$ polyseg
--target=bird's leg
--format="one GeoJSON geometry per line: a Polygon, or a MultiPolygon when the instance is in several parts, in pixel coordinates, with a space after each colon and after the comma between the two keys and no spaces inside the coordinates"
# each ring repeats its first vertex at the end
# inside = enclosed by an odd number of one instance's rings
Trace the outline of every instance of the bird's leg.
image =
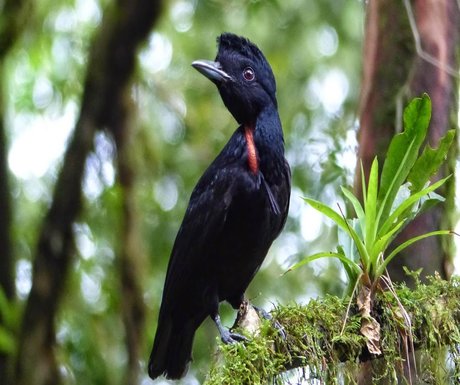
{"type": "Polygon", "coordinates": [[[211,316],[217,327],[220,334],[221,339],[223,343],[228,344],[234,343],[240,341],[247,341],[248,339],[244,336],[240,334],[232,332],[223,326],[221,322],[220,317],[217,311],[215,313],[211,315],[211,316]]]}

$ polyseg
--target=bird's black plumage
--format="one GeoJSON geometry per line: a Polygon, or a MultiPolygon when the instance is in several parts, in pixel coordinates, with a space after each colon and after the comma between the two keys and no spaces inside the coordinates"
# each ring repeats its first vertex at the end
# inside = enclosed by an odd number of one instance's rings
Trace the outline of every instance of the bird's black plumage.
{"type": "Polygon", "coordinates": [[[218,311],[219,303],[226,300],[236,309],[241,304],[246,289],[265,258],[269,248],[284,226],[289,206],[290,186],[290,169],[284,157],[284,142],[281,124],[277,110],[275,79],[268,63],[261,51],[247,39],[226,32],[218,38],[218,53],[215,61],[196,61],[192,65],[216,84],[225,105],[240,125],[221,152],[204,173],[193,190],[187,210],[174,244],[167,271],[157,329],[148,369],[151,378],[164,374],[168,378],[177,379],[185,374],[190,360],[194,333],[207,316],[211,316],[218,327],[223,341],[229,343],[239,340],[241,336],[231,333],[221,325],[218,311]]]}

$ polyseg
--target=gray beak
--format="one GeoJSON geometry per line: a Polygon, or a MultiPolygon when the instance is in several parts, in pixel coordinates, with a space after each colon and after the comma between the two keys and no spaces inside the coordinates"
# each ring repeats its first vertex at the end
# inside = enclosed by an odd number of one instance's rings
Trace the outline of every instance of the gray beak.
{"type": "Polygon", "coordinates": [[[212,81],[217,83],[226,82],[234,79],[221,69],[221,63],[208,60],[197,60],[192,63],[192,66],[202,74],[212,81]]]}

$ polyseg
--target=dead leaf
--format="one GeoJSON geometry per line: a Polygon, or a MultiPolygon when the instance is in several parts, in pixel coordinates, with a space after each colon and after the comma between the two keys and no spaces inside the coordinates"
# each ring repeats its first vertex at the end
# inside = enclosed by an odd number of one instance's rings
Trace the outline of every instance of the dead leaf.
{"type": "Polygon", "coordinates": [[[370,316],[371,301],[370,292],[371,294],[370,289],[366,286],[362,286],[359,291],[357,299],[357,303],[359,311],[362,316],[362,317],[366,317],[370,316]]]}
{"type": "Polygon", "coordinates": [[[366,344],[368,349],[371,354],[380,355],[382,354],[380,348],[380,325],[373,317],[369,316],[370,317],[363,317],[361,321],[361,326],[360,330],[361,334],[366,337],[366,344]]]}
{"type": "Polygon", "coordinates": [[[366,338],[366,344],[368,349],[371,354],[380,355],[382,354],[380,348],[380,326],[378,322],[370,315],[371,311],[371,292],[369,288],[365,286],[362,286],[358,294],[357,301],[358,308],[361,315],[361,326],[360,331],[362,335],[366,338]]]}

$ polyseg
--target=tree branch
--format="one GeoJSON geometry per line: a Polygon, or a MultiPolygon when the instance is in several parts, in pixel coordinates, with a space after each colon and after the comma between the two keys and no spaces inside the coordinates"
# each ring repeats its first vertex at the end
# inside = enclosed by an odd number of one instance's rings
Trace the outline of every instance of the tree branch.
{"type": "MultiPolygon", "coordinates": [[[[280,334],[269,324],[262,327],[259,335],[246,344],[220,345],[218,357],[211,370],[205,385],[229,384],[236,385],[266,383],[276,377],[282,376],[285,371],[296,368],[303,368],[303,374],[308,373],[310,378],[316,378],[330,383],[340,375],[355,381],[360,371],[360,363],[379,358],[385,371],[379,373],[380,377],[393,381],[395,373],[402,374],[408,361],[412,364],[412,353],[406,337],[410,333],[404,326],[401,309],[395,297],[389,292],[379,293],[375,300],[372,315],[380,323],[382,356],[374,356],[369,353],[364,336],[360,334],[361,318],[354,304],[347,315],[348,300],[342,300],[336,297],[327,297],[323,300],[314,300],[305,306],[295,304],[276,308],[273,313],[274,319],[283,327],[286,334],[286,339],[280,338],[280,334]],[[346,362],[345,366],[339,364],[346,362]]],[[[453,384],[460,374],[460,353],[458,349],[460,342],[460,282],[458,278],[448,282],[438,278],[431,280],[429,285],[418,284],[416,290],[412,291],[403,285],[397,289],[398,299],[411,318],[413,340],[415,349],[429,352],[424,359],[436,359],[437,354],[444,358],[435,365],[446,360],[445,350],[439,351],[440,346],[447,347],[454,363],[448,375],[453,384]]],[[[430,365],[426,362],[418,368],[423,370],[423,375],[429,375],[430,365]]],[[[433,383],[445,384],[445,379],[433,383]]],[[[302,376],[302,370],[297,373],[302,376]]]]}

